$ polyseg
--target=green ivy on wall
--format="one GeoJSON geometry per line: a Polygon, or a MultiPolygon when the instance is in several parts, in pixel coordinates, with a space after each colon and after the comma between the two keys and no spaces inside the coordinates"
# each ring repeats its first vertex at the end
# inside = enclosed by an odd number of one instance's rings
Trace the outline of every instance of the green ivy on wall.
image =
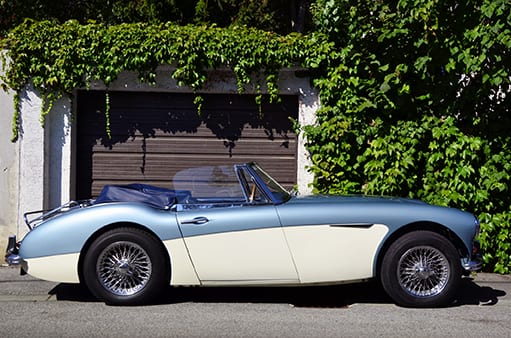
{"type": "MultiPolygon", "coordinates": [[[[141,81],[154,85],[157,65],[171,65],[175,67],[171,75],[181,86],[187,86],[197,91],[206,83],[208,70],[227,66],[235,73],[239,91],[252,80],[254,74],[264,73],[264,81],[271,96],[275,98],[278,93],[278,72],[283,68],[295,66],[313,67],[311,60],[315,58],[316,51],[311,46],[317,44],[322,35],[310,36],[291,34],[286,36],[241,26],[219,28],[213,25],[209,26],[192,25],[182,26],[171,23],[150,24],[146,23],[124,24],[111,26],[93,23],[82,25],[75,21],[69,21],[60,25],[50,21],[37,22],[28,20],[9,33],[1,43],[7,51],[3,58],[9,58],[3,79],[5,85],[17,93],[30,82],[41,92],[44,101],[41,116],[42,123],[50,110],[53,102],[66,93],[71,93],[74,89],[87,87],[93,81],[102,81],[108,87],[122,71],[137,71],[141,81]]],[[[13,125],[13,140],[17,140],[19,125],[19,97],[16,95],[13,125]]],[[[195,102],[200,105],[200,97],[195,102]]]]}

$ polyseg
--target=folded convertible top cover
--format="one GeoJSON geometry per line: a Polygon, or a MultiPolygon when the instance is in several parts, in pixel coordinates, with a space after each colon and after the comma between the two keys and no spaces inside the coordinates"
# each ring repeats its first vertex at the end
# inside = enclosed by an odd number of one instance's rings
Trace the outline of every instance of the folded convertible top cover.
{"type": "Polygon", "coordinates": [[[136,183],[135,184],[123,185],[105,185],[100,194],[93,204],[113,202],[138,202],[147,204],[157,208],[165,209],[177,203],[181,203],[190,197],[190,192],[185,190],[174,190],[136,183]]]}

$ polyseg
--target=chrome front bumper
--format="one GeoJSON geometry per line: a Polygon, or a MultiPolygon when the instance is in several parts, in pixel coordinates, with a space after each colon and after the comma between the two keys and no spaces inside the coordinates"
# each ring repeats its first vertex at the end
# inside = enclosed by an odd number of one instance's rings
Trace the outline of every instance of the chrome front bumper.
{"type": "Polygon", "coordinates": [[[474,241],[473,246],[473,251],[471,257],[472,258],[466,258],[462,259],[462,268],[467,272],[477,271],[482,269],[483,262],[482,258],[482,255],[480,249],[480,244],[478,241],[474,241]]]}
{"type": "Polygon", "coordinates": [[[469,272],[481,270],[483,264],[481,259],[479,258],[471,260],[467,259],[462,260],[462,266],[465,271],[469,272]]]}

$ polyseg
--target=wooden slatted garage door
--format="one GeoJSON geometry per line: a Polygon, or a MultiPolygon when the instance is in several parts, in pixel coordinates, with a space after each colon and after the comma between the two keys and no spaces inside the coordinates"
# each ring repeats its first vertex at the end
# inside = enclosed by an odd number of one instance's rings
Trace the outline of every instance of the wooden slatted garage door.
{"type": "Polygon", "coordinates": [[[105,125],[105,91],[84,91],[77,92],[77,199],[83,199],[97,196],[104,185],[140,182],[170,188],[173,176],[183,169],[206,165],[228,165],[252,161],[256,161],[285,186],[290,187],[296,184],[296,159],[297,143],[290,118],[298,119],[298,96],[282,96],[281,102],[271,104],[265,95],[261,106],[257,105],[253,95],[238,95],[212,94],[202,95],[204,101],[200,116],[193,102],[195,96],[191,94],[149,92],[110,92],[110,120],[111,138],[107,137],[105,125]]]}

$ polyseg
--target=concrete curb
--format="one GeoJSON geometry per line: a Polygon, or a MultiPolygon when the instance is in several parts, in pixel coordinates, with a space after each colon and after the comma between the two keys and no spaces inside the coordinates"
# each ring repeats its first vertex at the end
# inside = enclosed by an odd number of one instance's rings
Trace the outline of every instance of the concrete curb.
{"type": "Polygon", "coordinates": [[[507,283],[511,283],[511,275],[505,275],[494,273],[479,272],[472,276],[474,282],[478,283],[479,282],[486,282],[507,283]]]}

